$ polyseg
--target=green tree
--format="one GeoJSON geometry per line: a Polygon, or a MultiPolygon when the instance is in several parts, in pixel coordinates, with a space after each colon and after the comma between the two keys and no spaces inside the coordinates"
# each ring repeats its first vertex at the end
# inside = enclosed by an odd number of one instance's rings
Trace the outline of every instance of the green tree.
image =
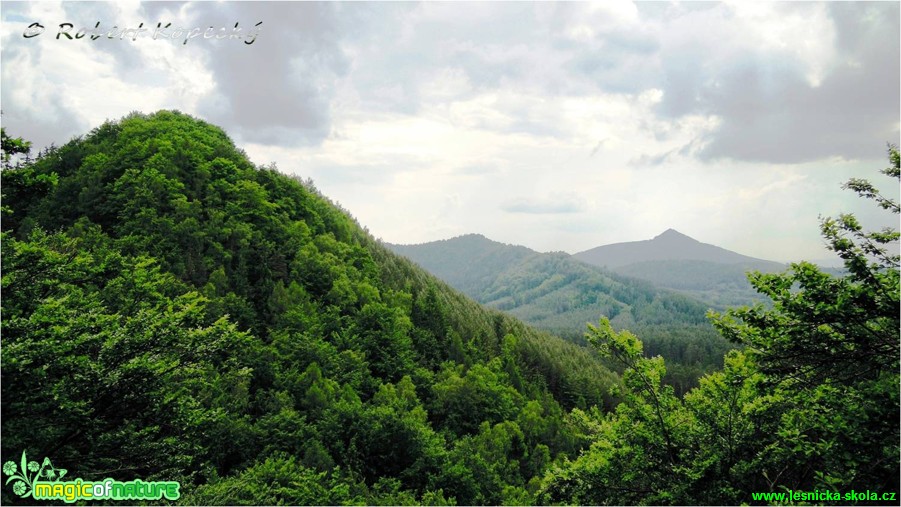
{"type": "Polygon", "coordinates": [[[0,152],[2,152],[2,164],[3,168],[7,168],[11,167],[11,158],[16,155],[23,154],[29,154],[31,149],[31,142],[20,138],[15,138],[8,136],[4,128],[0,127],[0,152]]]}
{"type": "Polygon", "coordinates": [[[340,470],[331,475],[308,468],[297,462],[295,458],[277,455],[247,469],[237,476],[219,479],[198,488],[180,500],[186,504],[191,505],[330,505],[366,503],[365,490],[351,480],[343,477],[340,470]]]}
{"type": "Polygon", "coordinates": [[[103,471],[126,468],[143,475],[167,474],[173,477],[188,477],[187,465],[205,458],[215,444],[194,424],[207,410],[241,410],[243,403],[237,389],[230,387],[228,405],[220,405],[208,394],[217,386],[241,384],[241,376],[227,356],[247,354],[245,336],[224,319],[205,325],[205,299],[166,274],[149,258],[125,258],[102,242],[88,247],[92,237],[71,238],[64,234],[46,235],[37,229],[26,243],[3,235],[3,336],[2,377],[5,393],[2,406],[4,456],[23,449],[64,462],[76,462],[87,469],[103,471]]]}
{"type": "MultiPolygon", "coordinates": [[[[843,259],[847,275],[833,278],[810,263],[798,263],[786,274],[753,274],[749,278],[756,289],[774,301],[771,309],[761,305],[727,311],[724,315],[715,316],[714,323],[724,336],[748,347],[748,352],[771,382],[783,390],[792,407],[783,417],[793,427],[780,429],[788,434],[797,433],[799,442],[807,446],[803,455],[792,457],[794,474],[781,480],[783,484],[818,485],[846,488],[898,489],[899,393],[899,280],[898,231],[891,228],[866,232],[853,214],[843,214],[836,218],[821,219],[821,231],[830,249],[843,259]]],[[[875,201],[880,208],[899,214],[899,202],[884,196],[867,180],[851,179],[843,187],[875,201]]],[[[901,160],[897,146],[889,146],[890,166],[880,172],[896,180],[901,180],[901,160]]]]}
{"type": "MultiPolygon", "coordinates": [[[[642,357],[642,345],[631,333],[614,331],[606,320],[590,329],[587,338],[594,346],[624,364],[624,401],[613,414],[595,417],[596,437],[590,448],[574,461],[565,461],[545,477],[539,501],[598,504],[736,504],[750,501],[750,492],[787,490],[898,491],[899,482],[899,281],[898,232],[890,228],[867,233],[852,214],[842,214],[838,219],[824,218],[820,228],[830,247],[843,259],[848,274],[836,278],[808,263],[794,264],[785,274],[749,274],[752,286],[772,300],[772,306],[756,305],[712,315],[714,324],[723,335],[744,348],[727,354],[723,371],[708,375],[681,400],[660,383],[665,371],[662,359],[642,357]]],[[[851,180],[844,186],[897,215],[899,203],[881,194],[865,180],[851,180]]],[[[897,147],[889,147],[890,166],[882,173],[901,180],[897,147]]]]}
{"type": "MultiPolygon", "coordinates": [[[[18,457],[25,450],[96,473],[127,480],[135,476],[181,481],[186,504],[368,503],[373,504],[529,502],[546,465],[586,444],[575,424],[564,424],[563,408],[604,399],[616,377],[587,350],[483,308],[387,249],[309,183],[251,164],[220,129],[177,112],[165,111],[109,122],[30,162],[3,170],[2,305],[2,457],[18,457]]],[[[12,488],[0,490],[5,503],[12,488]]]]}
{"type": "Polygon", "coordinates": [[[434,419],[442,426],[459,435],[476,432],[483,421],[493,423],[513,419],[522,403],[522,396],[509,386],[507,377],[500,370],[499,359],[491,362],[492,369],[481,364],[476,364],[462,375],[462,365],[452,369],[447,363],[432,388],[434,398],[433,411],[434,419]]]}

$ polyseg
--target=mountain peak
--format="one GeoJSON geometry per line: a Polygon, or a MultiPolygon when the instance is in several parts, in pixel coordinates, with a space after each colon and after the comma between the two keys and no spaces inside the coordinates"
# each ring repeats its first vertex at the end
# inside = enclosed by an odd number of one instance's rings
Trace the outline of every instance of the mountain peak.
{"type": "Polygon", "coordinates": [[[671,228],[668,229],[653,238],[653,240],[664,239],[689,239],[695,241],[694,239],[671,228]]]}
{"type": "Polygon", "coordinates": [[[700,261],[729,264],[770,262],[742,255],[717,246],[704,243],[679,232],[674,229],[670,228],[650,240],[637,241],[605,245],[581,252],[573,255],[578,259],[591,264],[613,268],[641,262],[685,260],[700,261]]]}

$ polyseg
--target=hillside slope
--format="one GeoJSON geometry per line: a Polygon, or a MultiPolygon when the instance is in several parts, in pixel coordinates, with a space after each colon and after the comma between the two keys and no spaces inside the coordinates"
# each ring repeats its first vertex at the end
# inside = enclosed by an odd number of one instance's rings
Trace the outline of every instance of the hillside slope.
{"type": "Polygon", "coordinates": [[[656,286],[675,290],[694,297],[719,310],[729,307],[763,302],[767,300],[751,287],[746,275],[747,271],[758,271],[772,273],[784,271],[787,266],[776,262],[750,257],[693,239],[672,229],[668,230],[650,240],[620,243],[601,246],[574,254],[575,258],[596,266],[606,267],[618,273],[651,282],[656,286]]]}
{"type": "Polygon", "coordinates": [[[479,294],[484,288],[494,282],[497,273],[528,258],[532,257],[537,253],[525,247],[496,242],[478,234],[469,234],[450,239],[436,241],[418,245],[385,244],[389,249],[399,254],[414,260],[448,284],[469,295],[479,294]]]}
{"type": "MultiPolygon", "coordinates": [[[[587,442],[583,413],[569,409],[608,410],[616,403],[609,389],[620,381],[586,350],[482,307],[381,245],[311,186],[271,169],[254,167],[221,129],[177,112],[163,111],[109,122],[22,167],[3,171],[2,461],[18,460],[24,449],[33,460],[48,459],[87,479],[94,472],[122,479],[180,480],[183,504],[392,504],[427,503],[492,504],[533,502],[536,482],[553,460],[577,455],[587,442]]],[[[10,488],[3,489],[3,504],[16,500],[10,488]]]]}
{"type": "Polygon", "coordinates": [[[620,275],[579,261],[564,253],[539,253],[523,247],[499,243],[478,235],[468,235],[417,245],[386,245],[391,249],[404,255],[481,303],[513,315],[532,325],[548,330],[577,342],[582,342],[586,324],[595,322],[603,315],[617,328],[629,329],[641,335],[648,355],[663,355],[672,365],[669,380],[684,390],[703,372],[721,366],[723,354],[733,347],[716,333],[706,318],[707,305],[675,292],[660,289],[645,281],[620,275]]]}

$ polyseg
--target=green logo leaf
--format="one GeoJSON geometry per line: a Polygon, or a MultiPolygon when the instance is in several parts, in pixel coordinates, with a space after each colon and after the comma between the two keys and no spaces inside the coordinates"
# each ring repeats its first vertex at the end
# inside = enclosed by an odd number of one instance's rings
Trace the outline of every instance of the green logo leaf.
{"type": "Polygon", "coordinates": [[[30,494],[36,480],[45,479],[50,482],[58,482],[67,474],[67,469],[58,469],[53,466],[49,458],[45,458],[40,464],[38,461],[28,461],[27,456],[25,451],[23,451],[19,465],[12,461],[8,461],[3,464],[2,469],[3,473],[8,476],[6,484],[13,482],[13,492],[23,498],[30,494]]]}

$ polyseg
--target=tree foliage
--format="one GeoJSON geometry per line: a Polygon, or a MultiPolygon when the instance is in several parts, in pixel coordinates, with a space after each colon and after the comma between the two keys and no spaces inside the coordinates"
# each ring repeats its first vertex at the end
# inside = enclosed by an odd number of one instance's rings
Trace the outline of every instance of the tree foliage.
{"type": "MultiPolygon", "coordinates": [[[[386,249],[310,184],[249,162],[220,129],[177,112],[163,111],[109,122],[59,148],[50,148],[33,161],[3,170],[2,379],[2,458],[22,454],[47,456],[84,476],[181,480],[185,503],[222,504],[428,504],[533,502],[539,479],[553,460],[575,454],[585,442],[566,410],[615,405],[608,389],[619,380],[588,351],[480,306],[386,249]]],[[[3,502],[15,499],[4,489],[3,502]]]]}
{"type": "MultiPolygon", "coordinates": [[[[590,448],[573,461],[567,461],[546,475],[539,501],[592,504],[734,504],[751,502],[750,492],[830,490],[836,492],[861,491],[898,492],[899,480],[899,295],[898,232],[890,228],[868,233],[850,213],[836,219],[824,218],[820,229],[830,248],[844,260],[847,274],[839,278],[822,272],[810,263],[795,263],[786,274],[750,274],[751,284],[773,304],[733,309],[711,318],[721,334],[745,348],[727,354],[723,370],[703,377],[699,385],[680,400],[660,382],[665,368],[661,358],[643,358],[641,343],[630,332],[615,332],[607,321],[589,329],[588,338],[593,345],[625,365],[623,402],[614,413],[596,417],[597,433],[590,448]]],[[[864,180],[852,180],[845,186],[897,215],[898,204],[864,180]]],[[[900,178],[898,148],[889,147],[890,167],[882,172],[895,179],[900,178]]]]}
{"type": "MultiPolygon", "coordinates": [[[[151,115],[133,114],[3,172],[2,291],[2,458],[43,454],[85,476],[182,481],[183,504],[341,504],[742,503],[751,491],[819,488],[898,491],[898,261],[895,230],[866,232],[850,214],[822,222],[824,237],[845,260],[848,274],[836,279],[803,262],[782,275],[754,275],[751,282],[774,303],[734,310],[713,319],[720,332],[743,348],[727,354],[723,370],[707,375],[684,397],[666,381],[668,367],[634,336],[601,320],[586,339],[620,365],[621,378],[583,347],[532,329],[496,311],[486,310],[383,246],[307,182],[250,163],[220,129],[177,112],[163,111],[151,115]]],[[[852,181],[847,187],[896,214],[898,207],[864,181],[852,181]]],[[[678,300],[645,300],[638,295],[629,312],[652,311],[656,303],[679,313],[678,300]]],[[[897,149],[892,148],[889,176],[899,178],[897,149]]],[[[3,489],[3,502],[12,502],[12,491],[3,489]]]]}
{"type": "Polygon", "coordinates": [[[4,128],[0,128],[0,154],[0,158],[3,168],[10,168],[12,157],[21,154],[29,155],[32,143],[21,138],[15,138],[8,136],[4,128]]]}

